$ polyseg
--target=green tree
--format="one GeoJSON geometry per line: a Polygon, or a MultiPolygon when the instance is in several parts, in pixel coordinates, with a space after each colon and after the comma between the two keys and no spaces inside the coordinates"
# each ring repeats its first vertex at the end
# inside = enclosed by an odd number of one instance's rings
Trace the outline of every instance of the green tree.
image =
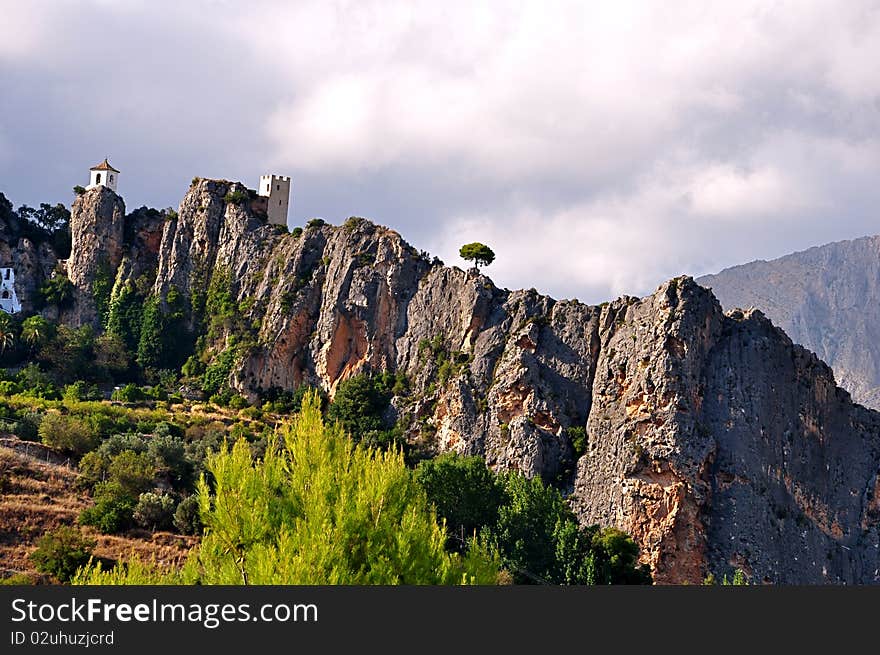
{"type": "Polygon", "coordinates": [[[21,335],[22,340],[30,346],[31,352],[35,352],[47,342],[53,336],[53,325],[40,315],[35,315],[29,317],[23,321],[21,335]]]}
{"type": "Polygon", "coordinates": [[[141,327],[143,321],[144,305],[144,299],[137,291],[132,283],[127,282],[115,291],[110,301],[108,324],[108,331],[120,338],[130,352],[136,352],[140,341],[141,327]]]}
{"type": "Polygon", "coordinates": [[[489,247],[484,244],[477,242],[463,245],[460,249],[460,256],[467,261],[473,261],[476,267],[489,265],[495,260],[495,254],[489,247]]]}
{"type": "Polygon", "coordinates": [[[463,550],[468,539],[484,528],[494,526],[497,522],[500,508],[508,498],[503,485],[494,473],[488,469],[483,459],[479,457],[462,457],[452,453],[446,453],[433,459],[420,462],[415,471],[415,478],[425,489],[429,499],[435,506],[439,516],[445,519],[450,538],[450,546],[455,550],[463,550]]]}
{"type": "Polygon", "coordinates": [[[213,489],[203,477],[198,486],[200,513],[206,528],[201,542],[182,573],[161,575],[138,561],[106,572],[95,566],[75,579],[80,583],[139,583],[145,580],[216,584],[425,584],[496,583],[499,564],[486,547],[473,546],[464,557],[444,550],[445,534],[422,488],[415,482],[399,451],[375,451],[353,444],[336,425],[324,426],[317,397],[313,396],[305,402],[301,414],[282,429],[282,441],[271,438],[263,459],[253,462],[248,444],[242,439],[208,458],[207,466],[214,481],[213,489]]]}
{"type": "Polygon", "coordinates": [[[72,302],[74,295],[74,287],[66,274],[57,272],[40,287],[40,294],[46,303],[60,307],[66,307],[72,302]]]}
{"type": "Polygon", "coordinates": [[[16,339],[14,322],[10,316],[4,312],[0,311],[0,354],[4,354],[7,350],[11,349],[14,344],[16,339]]]}
{"type": "Polygon", "coordinates": [[[91,425],[80,417],[62,414],[52,410],[44,416],[39,426],[39,436],[44,444],[54,449],[76,456],[80,456],[91,450],[97,445],[98,437],[91,425]]]}
{"type": "Polygon", "coordinates": [[[169,530],[172,526],[176,505],[174,499],[169,495],[146,492],[141,494],[133,511],[133,519],[140,527],[151,530],[169,530]]]}
{"type": "Polygon", "coordinates": [[[95,542],[84,537],[79,529],[69,526],[62,526],[50,532],[45,534],[38,540],[36,550],[29,556],[38,571],[54,576],[61,582],[68,582],[80,567],[86,565],[91,557],[95,542]]]}
{"type": "Polygon", "coordinates": [[[339,422],[343,428],[347,432],[357,441],[373,432],[381,431],[384,427],[382,416],[390,400],[390,396],[376,380],[366,375],[358,375],[339,383],[336,393],[328,410],[328,418],[339,422]]]}
{"type": "Polygon", "coordinates": [[[181,534],[188,535],[192,535],[201,534],[202,526],[199,513],[199,504],[197,495],[192,495],[183,499],[178,505],[175,511],[173,519],[173,525],[181,534]]]}
{"type": "Polygon", "coordinates": [[[637,564],[639,550],[634,541],[626,534],[614,528],[580,527],[574,515],[558,491],[550,486],[545,486],[538,476],[528,480],[519,473],[509,473],[503,476],[509,501],[500,508],[498,523],[486,532],[499,548],[503,561],[513,573],[515,581],[520,583],[561,584],[651,584],[649,568],[637,564]]]}

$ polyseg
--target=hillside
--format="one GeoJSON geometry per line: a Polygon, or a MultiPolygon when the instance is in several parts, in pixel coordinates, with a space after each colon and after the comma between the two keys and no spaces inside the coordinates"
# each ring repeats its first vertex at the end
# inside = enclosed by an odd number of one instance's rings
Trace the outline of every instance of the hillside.
{"type": "Polygon", "coordinates": [[[686,277],[670,280],[644,299],[625,297],[598,307],[546,297],[535,290],[499,290],[485,274],[448,267],[411,247],[394,231],[354,217],[337,227],[316,220],[290,233],[269,225],[251,201],[253,193],[235,182],[195,179],[176,213],[160,216],[145,213],[125,215],[121,198],[102,186],[79,197],[72,208],[73,251],[66,269],[75,289],[74,303],[61,309],[62,321],[108,331],[137,351],[137,363],[145,376],[179,370],[183,382],[222,402],[234,393],[257,405],[306,384],[324,389],[332,397],[345,379],[388,371],[397,376],[392,398],[381,410],[383,428],[403,439],[418,457],[446,451],[483,456],[492,468],[538,475],[563,489],[582,523],[618,526],[634,536],[657,581],[699,583],[708,573],[723,574],[739,568],[758,583],[878,583],[880,511],[880,415],[857,405],[835,384],[831,369],[756,311],[724,313],[713,294],[686,277]]]}
{"type": "Polygon", "coordinates": [[[757,261],[726,269],[720,273],[699,278],[698,283],[710,288],[726,309],[757,307],[796,342],[813,351],[833,368],[838,383],[850,392],[856,401],[869,407],[880,409],[880,235],[815,247],[770,261],[757,261]]]}

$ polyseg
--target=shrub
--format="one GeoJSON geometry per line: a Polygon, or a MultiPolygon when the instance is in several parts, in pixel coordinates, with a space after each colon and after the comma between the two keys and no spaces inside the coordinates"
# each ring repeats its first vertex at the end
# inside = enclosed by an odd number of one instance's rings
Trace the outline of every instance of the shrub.
{"type": "Polygon", "coordinates": [[[157,494],[150,492],[145,492],[140,495],[133,512],[133,518],[136,524],[146,529],[153,530],[168,530],[172,527],[172,523],[175,511],[175,501],[171,496],[164,494],[157,494]]]}
{"type": "Polygon", "coordinates": [[[91,400],[101,400],[103,396],[95,385],[91,385],[84,381],[77,381],[64,387],[63,399],[72,402],[77,402],[91,400]]]}
{"type": "Polygon", "coordinates": [[[434,459],[420,462],[415,472],[415,477],[425,490],[429,499],[436,507],[438,516],[445,517],[452,547],[456,550],[462,550],[466,545],[468,539],[487,526],[494,526],[498,519],[499,509],[507,498],[503,485],[480,457],[461,457],[453,453],[446,453],[434,459]]]}
{"type": "Polygon", "coordinates": [[[291,232],[291,233],[294,238],[298,238],[302,235],[304,231],[302,227],[295,227],[291,232]]]}
{"type": "Polygon", "coordinates": [[[313,218],[306,222],[306,229],[312,229],[319,228],[327,224],[323,219],[319,218],[313,218]]]}
{"type": "Polygon", "coordinates": [[[77,195],[82,195],[84,194],[86,190],[83,186],[79,185],[75,185],[73,188],[73,192],[77,195]]]}
{"type": "Polygon", "coordinates": [[[328,417],[332,420],[338,421],[346,432],[356,441],[369,432],[383,430],[382,415],[387,407],[390,399],[373,378],[366,375],[359,375],[343,381],[339,384],[335,397],[328,410],[328,417]]]}
{"type": "Polygon", "coordinates": [[[37,543],[37,549],[30,555],[30,559],[41,573],[52,575],[61,582],[66,582],[70,580],[79,568],[87,564],[95,547],[96,543],[84,537],[79,529],[71,526],[62,526],[42,536],[37,543]]]}
{"type": "Polygon", "coordinates": [[[120,532],[131,527],[136,500],[116,482],[105,482],[97,485],[95,489],[95,505],[82,511],[79,517],[80,524],[92,526],[105,534],[112,534],[120,532]]]}
{"type": "Polygon", "coordinates": [[[192,495],[183,499],[178,505],[174,514],[173,521],[173,525],[181,534],[188,535],[196,535],[201,533],[202,527],[199,512],[199,503],[197,495],[192,495]]]}
{"type": "Polygon", "coordinates": [[[231,409],[238,410],[243,409],[249,405],[248,401],[242,396],[237,394],[233,394],[229,400],[228,405],[231,409]]]}
{"type": "Polygon", "coordinates": [[[119,485],[122,491],[133,497],[150,489],[153,485],[157,469],[155,459],[148,452],[136,452],[129,450],[125,450],[111,458],[107,471],[108,477],[112,483],[119,485]]]}
{"type": "Polygon", "coordinates": [[[118,389],[114,390],[111,396],[112,400],[129,403],[133,403],[143,401],[147,399],[147,395],[142,390],[142,389],[133,383],[129,383],[118,389]]]}
{"type": "Polygon", "coordinates": [[[55,412],[49,412],[43,418],[40,424],[38,433],[43,443],[51,448],[68,454],[80,456],[93,449],[98,444],[98,436],[86,420],[70,415],[65,415],[55,412]]]}
{"type": "Polygon", "coordinates": [[[240,204],[245,202],[249,199],[249,195],[244,191],[238,190],[234,191],[230,190],[226,195],[224,199],[226,203],[231,204],[240,204]]]}
{"type": "MultiPolygon", "coordinates": [[[[336,426],[324,426],[316,397],[307,400],[300,415],[283,430],[280,441],[272,437],[262,459],[254,462],[248,445],[243,439],[209,457],[208,466],[214,482],[211,488],[204,479],[198,484],[199,512],[207,530],[183,574],[173,574],[154,581],[184,580],[192,584],[490,584],[498,581],[498,561],[486,549],[472,548],[464,557],[444,551],[444,535],[422,488],[414,481],[399,452],[378,452],[354,446],[336,426]]],[[[97,567],[77,577],[79,583],[133,583],[144,579],[145,567],[138,563],[106,572],[97,567]]]]}
{"type": "Polygon", "coordinates": [[[587,442],[586,426],[572,426],[567,429],[566,432],[571,442],[574,453],[576,458],[580,457],[586,452],[587,442]]]}

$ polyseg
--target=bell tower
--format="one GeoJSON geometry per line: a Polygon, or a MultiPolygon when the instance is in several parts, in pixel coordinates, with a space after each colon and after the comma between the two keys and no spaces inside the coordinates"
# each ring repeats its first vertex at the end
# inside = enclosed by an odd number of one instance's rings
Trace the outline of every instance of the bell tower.
{"type": "Polygon", "coordinates": [[[106,157],[103,161],[90,169],[90,184],[85,188],[90,189],[100,186],[106,186],[116,193],[119,171],[110,165],[106,157]]]}

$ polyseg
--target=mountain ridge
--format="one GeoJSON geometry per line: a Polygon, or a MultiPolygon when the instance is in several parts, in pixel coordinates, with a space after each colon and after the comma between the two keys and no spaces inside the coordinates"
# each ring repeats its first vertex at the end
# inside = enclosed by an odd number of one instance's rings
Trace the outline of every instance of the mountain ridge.
{"type": "MultiPolygon", "coordinates": [[[[502,290],[477,271],[448,268],[407,244],[397,232],[354,217],[337,227],[314,221],[288,235],[268,225],[249,200],[251,192],[234,181],[195,179],[176,212],[158,221],[142,213],[118,232],[110,190],[89,190],[73,204],[71,224],[112,247],[74,251],[66,267],[80,297],[92,296],[117,244],[119,257],[108,298],[111,323],[120,303],[145,306],[138,356],[146,368],[184,362],[184,372],[206,371],[252,401],[308,383],[333,394],[341,380],[390,370],[407,381],[389,404],[385,418],[415,450],[480,455],[494,468],[537,475],[562,487],[583,524],[614,525],[634,535],[658,582],[699,584],[707,575],[743,570],[754,580],[778,583],[878,583],[880,511],[880,414],[853,404],[848,393],[836,386],[831,369],[756,311],[724,313],[714,295],[688,277],[673,278],[645,298],[624,297],[599,306],[554,299],[532,290],[502,290]],[[154,314],[161,329],[152,335],[146,317],[154,314]]],[[[103,329],[102,302],[73,304],[71,319],[103,329]]]]}

